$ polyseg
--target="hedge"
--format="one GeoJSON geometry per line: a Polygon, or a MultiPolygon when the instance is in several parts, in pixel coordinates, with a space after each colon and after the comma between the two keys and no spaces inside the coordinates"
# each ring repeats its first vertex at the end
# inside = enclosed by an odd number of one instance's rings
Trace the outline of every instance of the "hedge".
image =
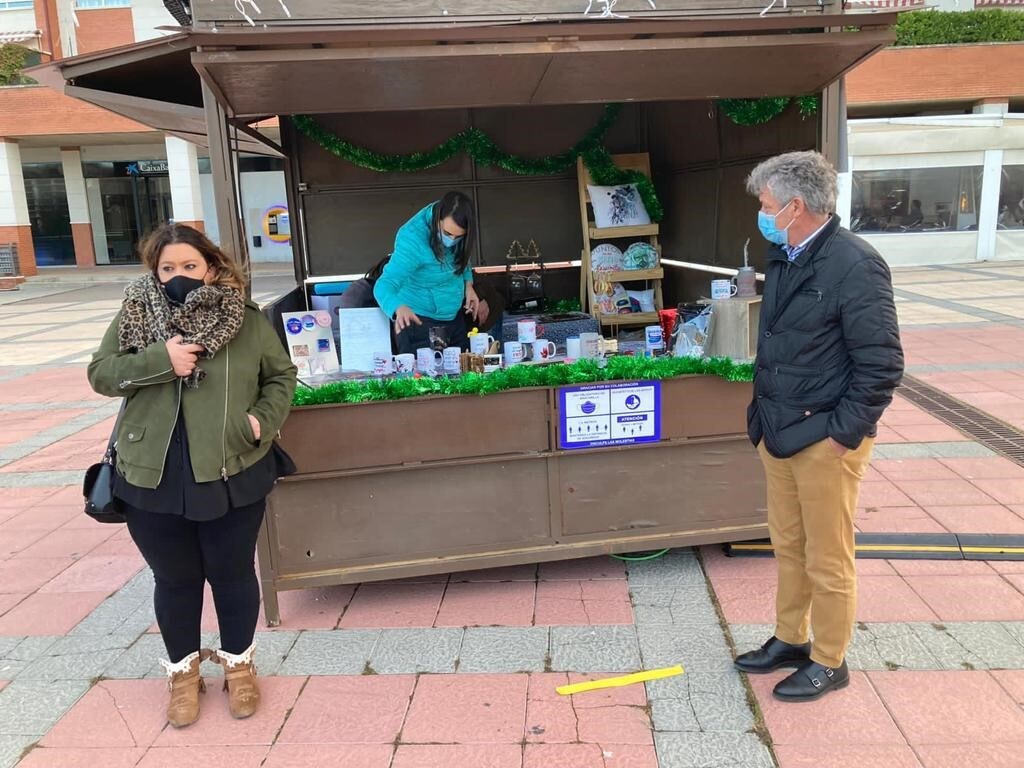
{"type": "Polygon", "coordinates": [[[896,35],[895,46],[904,46],[973,43],[1014,42],[1024,41],[1024,12],[998,9],[958,12],[946,12],[931,10],[922,10],[901,14],[895,27],[896,35]]]}

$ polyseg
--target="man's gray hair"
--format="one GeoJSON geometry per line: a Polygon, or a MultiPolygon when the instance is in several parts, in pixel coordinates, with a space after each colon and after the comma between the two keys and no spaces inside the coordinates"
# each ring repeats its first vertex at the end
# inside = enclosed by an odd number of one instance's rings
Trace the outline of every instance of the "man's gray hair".
{"type": "Polygon", "coordinates": [[[781,205],[785,205],[798,196],[802,199],[810,211],[821,214],[834,214],[837,195],[837,172],[821,153],[814,151],[789,152],[770,158],[754,168],[747,179],[747,189],[753,196],[759,196],[766,188],[781,205]]]}

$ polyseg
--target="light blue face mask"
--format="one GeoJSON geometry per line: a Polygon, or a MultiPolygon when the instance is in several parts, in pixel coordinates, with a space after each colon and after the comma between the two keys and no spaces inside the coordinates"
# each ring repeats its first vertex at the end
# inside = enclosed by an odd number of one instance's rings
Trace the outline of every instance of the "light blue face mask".
{"type": "Polygon", "coordinates": [[[778,229],[776,225],[777,217],[781,213],[794,201],[792,200],[773,215],[760,210],[758,213],[758,223],[759,229],[764,238],[770,242],[781,246],[787,244],[787,231],[795,219],[790,222],[784,229],[778,229]]]}
{"type": "Polygon", "coordinates": [[[441,230],[440,234],[442,242],[445,248],[452,248],[462,240],[462,236],[452,236],[441,230]]]}

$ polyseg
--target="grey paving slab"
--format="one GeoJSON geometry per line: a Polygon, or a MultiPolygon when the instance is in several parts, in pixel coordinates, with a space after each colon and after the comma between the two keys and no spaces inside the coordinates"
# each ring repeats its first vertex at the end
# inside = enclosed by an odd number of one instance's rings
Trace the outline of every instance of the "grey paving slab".
{"type": "Polygon", "coordinates": [[[57,656],[77,653],[98,652],[117,650],[123,651],[132,646],[142,635],[141,631],[119,631],[114,634],[92,635],[69,635],[59,639],[56,643],[47,650],[47,656],[57,656]]]}
{"type": "Polygon", "coordinates": [[[974,622],[957,623],[946,623],[946,630],[967,652],[978,659],[989,669],[1024,669],[1024,645],[1001,624],[993,622],[978,623],[974,622]]]}
{"type": "Polygon", "coordinates": [[[547,627],[475,627],[466,629],[459,657],[458,672],[463,673],[498,673],[541,672],[545,670],[549,649],[549,631],[547,627]]]}
{"type": "Polygon", "coordinates": [[[688,698],[657,699],[649,702],[653,727],[656,732],[699,732],[701,727],[693,708],[688,698]]]}
{"type": "MultiPolygon", "coordinates": [[[[136,679],[165,677],[165,672],[159,663],[159,659],[167,659],[167,653],[161,636],[156,633],[147,633],[140,636],[134,644],[119,655],[115,656],[103,672],[101,676],[117,679],[136,679]]],[[[217,634],[204,634],[201,638],[201,647],[217,648],[217,634]]],[[[207,674],[205,666],[203,675],[207,674]]]]}
{"type": "Polygon", "coordinates": [[[700,673],[725,672],[732,669],[733,656],[718,625],[698,627],[638,627],[638,635],[644,668],[654,668],[681,664],[687,672],[700,673]]]}
{"type": "Polygon", "coordinates": [[[362,673],[380,636],[380,630],[315,630],[301,632],[279,668],[278,675],[353,675],[362,673]]]}
{"type": "Polygon", "coordinates": [[[631,587],[630,594],[634,609],[635,622],[639,625],[650,625],[704,624],[719,621],[705,583],[695,586],[653,587],[631,587]]]}
{"type": "Polygon", "coordinates": [[[10,660],[31,662],[45,655],[48,651],[60,638],[59,636],[34,636],[24,638],[13,650],[9,651],[5,658],[10,660]]]}
{"type": "Polygon", "coordinates": [[[550,667],[552,671],[585,672],[629,672],[638,670],[641,665],[640,653],[635,629],[631,626],[586,626],[582,627],[552,627],[550,641],[550,667]]]}
{"type": "Polygon", "coordinates": [[[927,443],[909,443],[876,445],[873,450],[873,458],[880,459],[946,458],[977,458],[988,457],[996,455],[993,451],[978,443],[966,440],[962,441],[927,443]]]}
{"type": "Polygon", "coordinates": [[[847,654],[848,665],[855,669],[868,671],[873,670],[891,669],[934,670],[937,666],[937,660],[927,646],[908,624],[869,624],[863,629],[858,627],[854,631],[851,647],[847,654]]]}
{"type": "Polygon", "coordinates": [[[95,651],[52,656],[43,656],[28,664],[18,677],[20,681],[36,679],[52,681],[65,680],[89,680],[99,677],[104,671],[123,651],[118,649],[113,650],[95,651]]]}
{"type": "MultiPolygon", "coordinates": [[[[37,472],[10,472],[0,473],[0,488],[33,487],[46,487],[72,485],[82,482],[82,471],[39,471],[37,472]]],[[[0,460],[0,466],[9,462],[0,460]]]]}
{"type": "Polygon", "coordinates": [[[845,659],[850,669],[864,671],[883,671],[890,668],[880,654],[879,650],[875,642],[875,638],[868,630],[855,627],[851,639],[851,643],[847,650],[845,659]]]}
{"type": "Polygon", "coordinates": [[[0,637],[0,659],[6,658],[8,654],[25,638],[14,636],[8,637],[0,637]]]}
{"type": "Polygon", "coordinates": [[[1024,645],[1024,622],[1003,622],[1002,625],[1005,630],[1021,644],[1024,645]]]}
{"type": "Polygon", "coordinates": [[[13,768],[20,760],[24,752],[37,741],[37,737],[20,735],[12,736],[4,736],[0,735],[0,768],[13,768]]]}
{"type": "Polygon", "coordinates": [[[48,731],[63,715],[91,686],[87,680],[44,681],[40,680],[14,680],[0,692],[0,736],[34,736],[38,738],[48,731]]]}
{"type": "Polygon", "coordinates": [[[761,647],[774,633],[774,626],[769,624],[731,624],[729,629],[734,643],[737,655],[751,651],[761,647]]]}
{"type": "Polygon", "coordinates": [[[31,662],[16,660],[0,660],[0,680],[12,680],[17,678],[21,673],[31,662]]]}
{"type": "Polygon", "coordinates": [[[747,733],[754,727],[755,719],[747,701],[746,688],[738,673],[728,672],[723,674],[699,674],[688,676],[689,702],[694,711],[701,730],[705,732],[724,732],[747,733]]]}
{"type": "Polygon", "coordinates": [[[627,576],[631,587],[653,587],[698,586],[704,585],[706,581],[703,571],[697,558],[693,551],[689,549],[671,551],[664,556],[654,560],[627,563],[627,576]]]}
{"type": "Polygon", "coordinates": [[[754,734],[702,733],[655,733],[655,742],[661,768],[774,768],[775,763],[768,749],[754,734]]]}
{"type": "MultiPolygon", "coordinates": [[[[255,637],[256,649],[254,656],[255,665],[260,676],[268,676],[277,674],[285,658],[295,643],[300,633],[296,631],[281,630],[270,632],[258,632],[255,637]]],[[[223,677],[223,667],[215,662],[208,662],[202,665],[203,676],[208,678],[223,677]]],[[[218,642],[204,642],[203,647],[214,649],[220,647],[218,642]]]]}
{"type": "Polygon", "coordinates": [[[945,624],[912,623],[910,625],[915,633],[922,641],[936,659],[936,669],[942,670],[985,669],[985,662],[966,648],[949,632],[945,624]]]}
{"type": "Polygon", "coordinates": [[[453,673],[456,669],[456,662],[459,656],[464,630],[460,628],[430,628],[426,629],[391,629],[383,630],[379,641],[369,659],[370,669],[379,674],[446,673],[453,673]]]}

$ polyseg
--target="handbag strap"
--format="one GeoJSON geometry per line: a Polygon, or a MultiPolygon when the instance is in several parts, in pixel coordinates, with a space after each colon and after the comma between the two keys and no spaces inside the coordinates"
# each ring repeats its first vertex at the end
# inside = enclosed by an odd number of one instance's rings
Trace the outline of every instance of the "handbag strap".
{"type": "Polygon", "coordinates": [[[103,460],[105,462],[110,463],[116,444],[117,434],[126,409],[127,398],[122,398],[122,402],[115,421],[103,460]]]}

